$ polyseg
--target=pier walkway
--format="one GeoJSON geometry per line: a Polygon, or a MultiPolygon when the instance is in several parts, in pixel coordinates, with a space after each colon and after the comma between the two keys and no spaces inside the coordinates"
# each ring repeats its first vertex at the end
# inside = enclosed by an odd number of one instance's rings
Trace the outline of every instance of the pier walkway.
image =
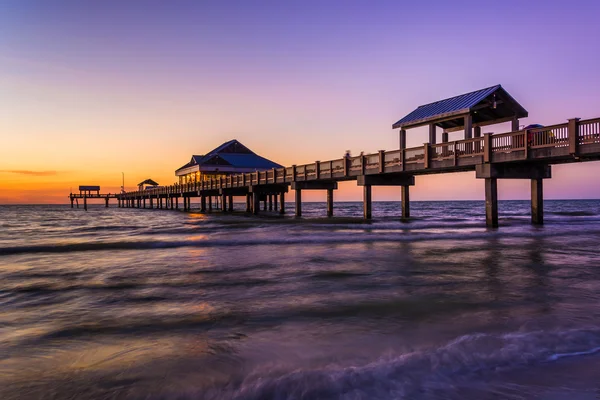
{"type": "MultiPolygon", "coordinates": [[[[495,228],[498,224],[497,179],[530,179],[531,185],[532,223],[543,224],[543,179],[551,179],[551,165],[600,160],[600,118],[585,120],[571,119],[566,123],[538,128],[517,130],[519,120],[513,119],[513,131],[501,134],[486,134],[480,136],[480,128],[474,132],[476,137],[448,142],[446,132],[442,143],[435,144],[435,140],[418,147],[404,148],[406,131],[400,130],[400,149],[376,153],[269,170],[228,176],[223,178],[123,193],[116,195],[119,207],[164,208],[178,209],[181,198],[183,210],[190,210],[192,198],[200,198],[200,212],[211,210],[213,197],[218,196],[221,200],[221,210],[225,212],[232,211],[233,196],[246,196],[246,211],[258,214],[260,210],[260,202],[264,202],[263,209],[277,210],[278,204],[280,214],[285,212],[285,195],[290,187],[295,190],[295,216],[302,216],[302,191],[307,190],[327,190],[327,216],[333,216],[333,194],[340,181],[356,180],[358,185],[363,187],[364,218],[371,219],[371,191],[373,186],[401,186],[402,218],[410,217],[409,187],[413,186],[417,175],[438,174],[467,171],[476,171],[476,178],[485,180],[486,224],[495,228]]],[[[469,121],[465,125],[465,132],[472,129],[469,121]]]]}

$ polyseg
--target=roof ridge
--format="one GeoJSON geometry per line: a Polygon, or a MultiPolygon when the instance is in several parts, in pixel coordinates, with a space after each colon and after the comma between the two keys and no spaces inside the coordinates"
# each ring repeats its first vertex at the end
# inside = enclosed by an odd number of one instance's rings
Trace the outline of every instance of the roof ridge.
{"type": "Polygon", "coordinates": [[[443,102],[460,97],[470,95],[475,93],[489,90],[493,88],[501,88],[501,84],[497,84],[492,86],[480,89],[450,97],[440,100],[425,104],[418,106],[417,109],[420,108],[432,105],[443,102]]]}

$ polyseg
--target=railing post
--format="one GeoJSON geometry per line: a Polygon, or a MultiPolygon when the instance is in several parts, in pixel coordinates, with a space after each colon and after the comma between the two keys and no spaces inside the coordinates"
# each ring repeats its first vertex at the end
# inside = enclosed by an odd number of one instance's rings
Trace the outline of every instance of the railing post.
{"type": "Polygon", "coordinates": [[[385,151],[383,150],[379,150],[379,173],[383,173],[385,169],[385,151]]]}
{"type": "Polygon", "coordinates": [[[292,181],[295,182],[296,180],[297,171],[296,170],[296,165],[292,165],[292,181]]]}
{"type": "Polygon", "coordinates": [[[315,176],[317,180],[320,179],[320,161],[315,161],[315,176]]]}
{"type": "Polygon", "coordinates": [[[486,163],[490,163],[492,159],[492,146],[491,133],[484,133],[484,144],[483,142],[484,149],[483,162],[486,163]]]}
{"type": "Polygon", "coordinates": [[[405,171],[405,150],[406,149],[402,148],[400,150],[401,171],[405,171]]]}
{"type": "Polygon", "coordinates": [[[361,160],[361,175],[365,175],[366,163],[366,156],[364,155],[359,156],[361,157],[360,162],[361,160]]]}
{"type": "Polygon", "coordinates": [[[424,169],[428,169],[429,168],[430,160],[430,145],[429,143],[425,143],[424,146],[424,169]]]}
{"type": "Polygon", "coordinates": [[[349,166],[350,158],[348,157],[344,157],[344,166],[343,164],[344,170],[344,176],[349,176],[349,166]]]}
{"type": "Polygon", "coordinates": [[[529,149],[531,144],[534,144],[529,142],[529,130],[526,129],[522,132],[524,132],[524,159],[528,159],[529,149]]]}
{"type": "Polygon", "coordinates": [[[274,168],[272,169],[273,173],[273,183],[276,183],[277,181],[277,173],[276,168],[274,168]]]}
{"type": "Polygon", "coordinates": [[[572,155],[578,155],[579,133],[579,118],[573,118],[568,120],[568,127],[569,149],[569,153],[572,155]]]}

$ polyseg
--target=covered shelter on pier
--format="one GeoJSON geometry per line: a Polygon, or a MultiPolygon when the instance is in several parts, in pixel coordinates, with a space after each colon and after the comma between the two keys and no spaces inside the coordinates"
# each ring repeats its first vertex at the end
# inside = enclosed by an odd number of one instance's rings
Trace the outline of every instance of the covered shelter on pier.
{"type": "Polygon", "coordinates": [[[429,126],[429,144],[437,144],[437,127],[443,128],[442,142],[448,142],[448,132],[464,131],[464,138],[468,139],[481,136],[481,127],[506,122],[512,122],[512,131],[517,131],[519,127],[519,118],[524,118],[528,116],[528,112],[500,85],[493,86],[420,106],[392,125],[393,129],[400,129],[400,148],[406,148],[406,130],[423,126],[429,126]]]}
{"type": "Polygon", "coordinates": [[[234,139],[224,143],[204,155],[193,155],[190,161],[175,171],[176,176],[179,178],[179,183],[182,184],[220,178],[228,175],[261,171],[282,167],[281,165],[263,157],[258,155],[238,141],[234,139]]]}
{"type": "Polygon", "coordinates": [[[155,181],[151,179],[146,179],[138,184],[139,191],[140,190],[144,190],[150,188],[155,188],[159,186],[159,184],[155,181]]]}

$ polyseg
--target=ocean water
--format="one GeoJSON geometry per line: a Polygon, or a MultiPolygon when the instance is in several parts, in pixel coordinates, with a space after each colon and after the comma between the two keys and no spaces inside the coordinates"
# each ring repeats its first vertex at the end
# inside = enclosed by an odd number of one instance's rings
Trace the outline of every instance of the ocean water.
{"type": "Polygon", "coordinates": [[[336,218],[327,221],[323,203],[305,203],[303,218],[243,215],[241,203],[235,215],[188,213],[173,211],[90,207],[88,212],[63,206],[0,206],[0,399],[522,399],[596,399],[600,397],[600,201],[545,201],[546,225],[531,226],[527,201],[500,201],[500,229],[486,229],[483,202],[412,202],[410,222],[399,221],[400,203],[374,203],[373,222],[361,221],[362,203],[335,203],[336,218]]]}

